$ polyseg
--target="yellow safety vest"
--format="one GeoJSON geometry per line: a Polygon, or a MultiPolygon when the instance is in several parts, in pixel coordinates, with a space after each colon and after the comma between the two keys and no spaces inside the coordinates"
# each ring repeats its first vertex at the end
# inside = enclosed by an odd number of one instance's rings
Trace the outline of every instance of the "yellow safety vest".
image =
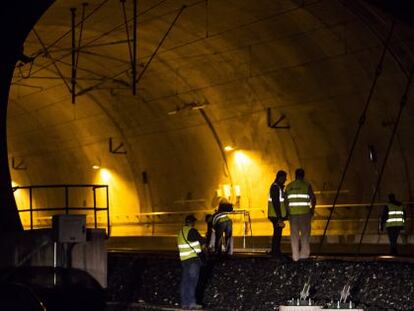
{"type": "MultiPolygon", "coordinates": [[[[282,188],[280,187],[276,184],[276,185],[279,189],[279,195],[280,209],[282,218],[286,217],[286,209],[284,201],[284,194],[282,188]]],[[[268,205],[268,217],[275,217],[277,216],[276,213],[272,200],[270,193],[269,192],[268,205]]]]}
{"type": "Polygon", "coordinates": [[[200,241],[188,241],[188,236],[189,232],[192,227],[190,226],[184,226],[180,232],[178,233],[177,240],[178,248],[181,261],[183,261],[196,257],[198,257],[198,253],[201,253],[201,246],[199,242],[200,241]]]}
{"type": "Polygon", "coordinates": [[[310,185],[306,182],[302,180],[295,180],[287,185],[286,190],[286,194],[288,203],[289,215],[302,215],[310,213],[311,201],[310,196],[308,192],[310,185]]]}
{"type": "Polygon", "coordinates": [[[214,225],[227,221],[230,221],[230,219],[227,213],[228,212],[222,212],[213,216],[212,223],[214,225]]]}
{"type": "Polygon", "coordinates": [[[404,214],[402,206],[400,206],[390,203],[387,204],[388,208],[388,218],[385,225],[386,228],[393,227],[403,227],[404,225],[404,214]]]}

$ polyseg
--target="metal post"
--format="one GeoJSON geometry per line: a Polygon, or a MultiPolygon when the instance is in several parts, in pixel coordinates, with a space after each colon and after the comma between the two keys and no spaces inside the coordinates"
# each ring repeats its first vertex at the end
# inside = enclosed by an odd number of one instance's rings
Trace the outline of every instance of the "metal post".
{"type": "Polygon", "coordinates": [[[132,87],[133,95],[136,95],[136,77],[137,49],[137,0],[134,0],[133,5],[133,10],[134,14],[133,19],[133,50],[132,69],[132,87]]]}
{"type": "Polygon", "coordinates": [[[246,247],[246,233],[247,229],[246,224],[246,211],[243,211],[243,249],[247,248],[246,247]]]}
{"type": "Polygon", "coordinates": [[[97,227],[97,218],[96,201],[96,189],[95,187],[91,188],[93,189],[93,200],[94,216],[94,224],[96,230],[97,227]]]}
{"type": "Polygon", "coordinates": [[[65,186],[65,212],[67,216],[69,213],[69,193],[68,186],[65,186]]]}
{"type": "Polygon", "coordinates": [[[30,229],[33,230],[33,212],[32,195],[32,188],[29,188],[29,201],[30,217],[30,229]]]}
{"type": "Polygon", "coordinates": [[[71,86],[72,104],[74,104],[76,95],[75,93],[76,89],[75,90],[76,84],[76,47],[75,34],[76,36],[75,29],[76,25],[75,24],[76,12],[76,8],[71,8],[72,26],[72,60],[71,81],[71,86]]]}
{"type": "Polygon", "coordinates": [[[53,272],[53,284],[56,285],[56,275],[57,259],[57,242],[54,242],[53,245],[53,269],[54,267],[53,272]]]}
{"type": "Polygon", "coordinates": [[[106,198],[107,214],[107,222],[108,238],[110,235],[110,216],[109,199],[109,189],[107,185],[106,187],[106,198]]]}

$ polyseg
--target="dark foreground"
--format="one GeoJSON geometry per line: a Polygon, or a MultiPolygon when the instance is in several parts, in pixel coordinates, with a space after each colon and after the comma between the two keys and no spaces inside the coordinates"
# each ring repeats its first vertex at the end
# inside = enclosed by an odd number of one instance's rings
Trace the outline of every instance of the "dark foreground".
{"type": "MultiPolygon", "coordinates": [[[[203,277],[202,300],[208,310],[276,310],[279,305],[286,304],[288,300],[298,297],[306,281],[310,280],[310,297],[319,305],[325,305],[339,299],[341,290],[348,281],[351,286],[351,300],[358,308],[375,311],[388,310],[414,310],[414,263],[370,261],[313,260],[302,262],[275,261],[265,257],[234,257],[226,260],[211,260],[206,267],[203,277]]],[[[175,307],[179,305],[180,264],[177,257],[135,254],[109,254],[108,285],[108,300],[129,303],[144,302],[148,304],[175,307]]]]}

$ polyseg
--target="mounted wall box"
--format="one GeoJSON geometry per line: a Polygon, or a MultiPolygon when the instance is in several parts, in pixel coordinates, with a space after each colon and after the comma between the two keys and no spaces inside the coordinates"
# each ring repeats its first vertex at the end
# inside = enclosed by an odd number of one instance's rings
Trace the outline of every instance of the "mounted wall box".
{"type": "Polygon", "coordinates": [[[86,215],[54,215],[52,219],[52,226],[54,239],[56,242],[67,243],[75,243],[86,242],[86,215]]]}

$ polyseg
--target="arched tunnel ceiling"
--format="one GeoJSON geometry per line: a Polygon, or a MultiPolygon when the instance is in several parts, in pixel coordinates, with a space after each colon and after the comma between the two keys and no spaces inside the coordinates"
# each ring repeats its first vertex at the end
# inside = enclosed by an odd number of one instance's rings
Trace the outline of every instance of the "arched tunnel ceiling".
{"type": "MultiPolygon", "coordinates": [[[[16,67],[10,97],[8,124],[9,156],[27,169],[11,171],[13,179],[17,184],[91,183],[96,181],[96,172],[90,170],[91,163],[98,162],[118,176],[111,195],[114,214],[181,209],[174,202],[181,200],[202,199],[208,209],[217,189],[224,184],[241,185],[242,205],[247,208],[261,207],[266,204],[268,187],[278,169],[288,170],[291,179],[296,167],[304,167],[319,196],[319,203],[331,203],[330,191],[336,189],[363,108],[367,98],[391,23],[391,18],[363,1],[225,0],[182,1],[178,0],[138,1],[137,94],[132,96],[130,54],[121,1],[89,1],[85,11],[85,22],[80,26],[83,1],[57,1],[44,15],[25,42],[25,54],[34,58],[34,62],[16,67]],[[76,48],[77,53],[76,104],[71,103],[71,8],[76,8],[76,48]],[[234,154],[222,152],[221,148],[229,144],[245,152],[249,160],[240,166],[234,154]],[[275,129],[268,127],[268,108],[274,123],[281,116],[286,116],[279,124],[290,129],[275,129]],[[111,137],[114,148],[123,153],[110,153],[107,148],[111,137]],[[142,172],[148,175],[148,184],[143,183],[142,172]]],[[[369,199],[383,159],[412,61],[412,30],[403,23],[397,23],[384,62],[384,70],[377,83],[368,113],[344,188],[343,202],[361,202],[369,199]],[[378,155],[378,163],[370,162],[367,147],[372,145],[378,155]]],[[[414,154],[412,139],[413,110],[411,94],[399,126],[398,137],[391,152],[383,182],[384,191],[393,190],[406,200],[410,200],[413,169],[408,161],[414,154]]],[[[125,1],[128,35],[132,38],[133,0],[125,1]]]]}

